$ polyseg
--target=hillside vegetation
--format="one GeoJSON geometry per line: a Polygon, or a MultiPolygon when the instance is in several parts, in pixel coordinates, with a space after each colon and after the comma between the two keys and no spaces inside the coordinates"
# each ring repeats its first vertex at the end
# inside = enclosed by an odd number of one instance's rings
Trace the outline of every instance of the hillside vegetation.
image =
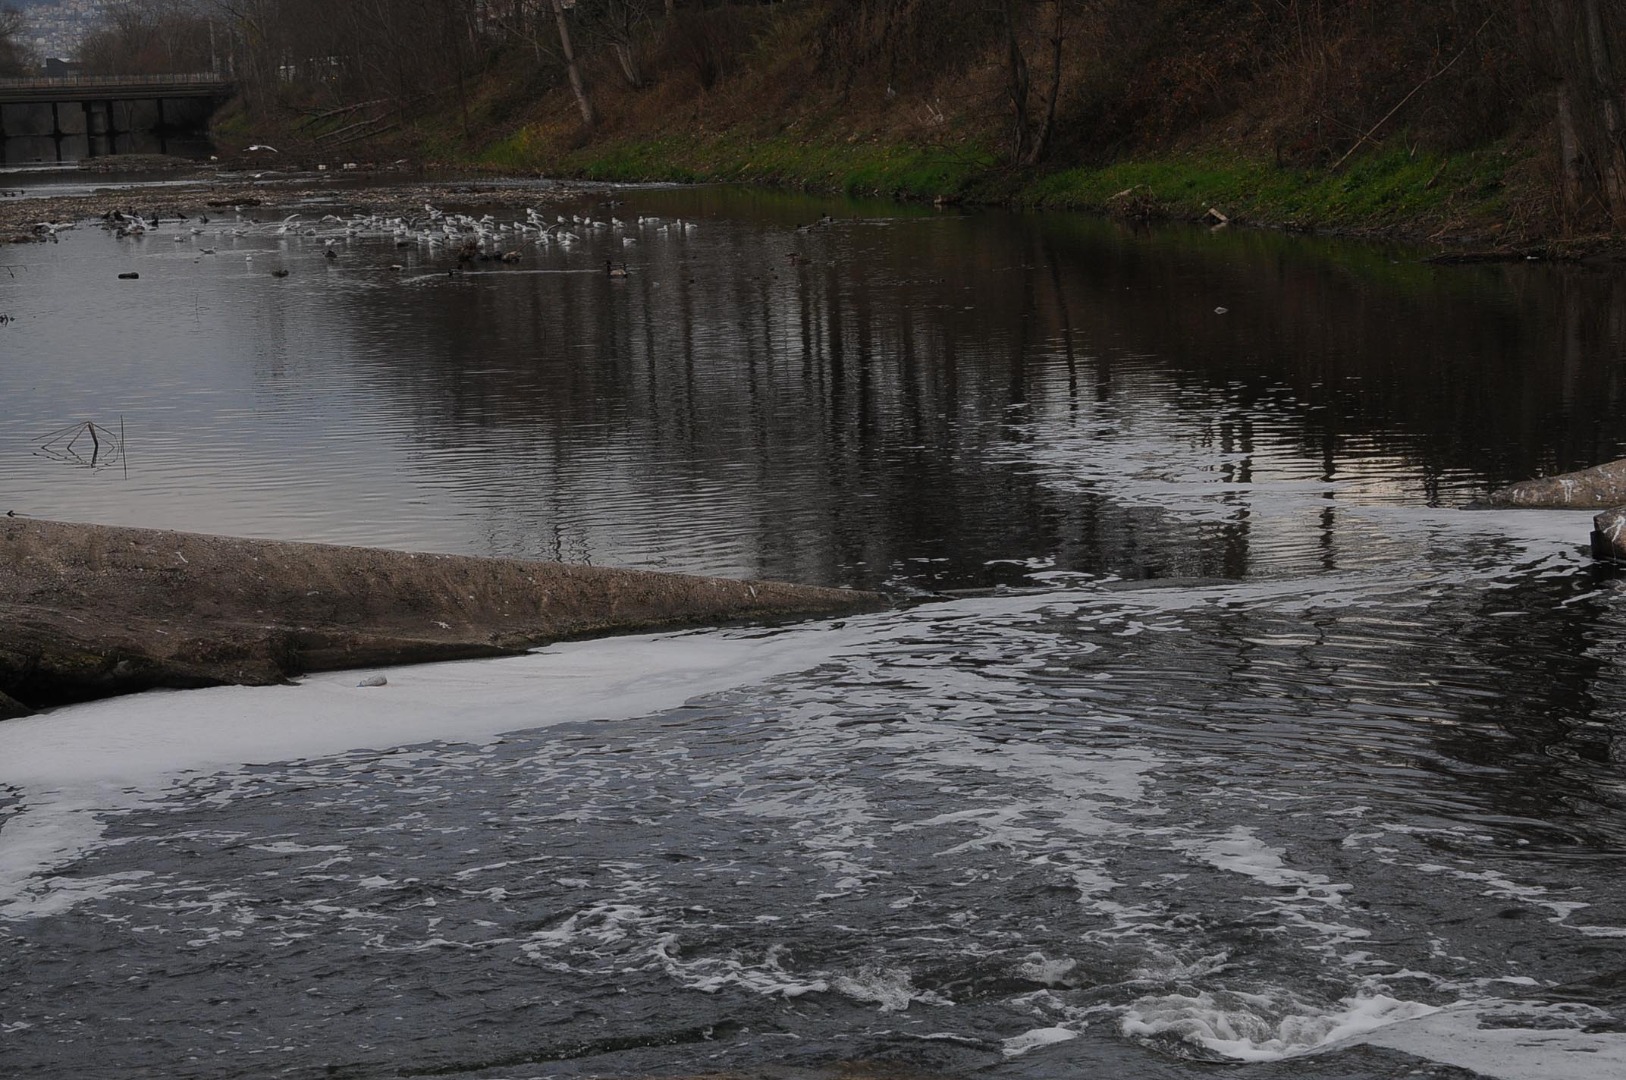
{"type": "MultiPolygon", "coordinates": [[[[972,0],[576,0],[257,0],[232,5],[230,52],[244,95],[220,126],[225,138],[295,137],[313,154],[350,158],[407,151],[448,163],[611,180],[745,180],[911,197],[1092,208],[1132,216],[1207,214],[1307,228],[1380,229],[1505,246],[1618,243],[1626,232],[1626,10],[1612,0],[972,0]]],[[[106,70],[136,55],[135,4],[86,51],[106,70]]],[[[184,19],[170,1],[149,0],[155,18],[184,19]]],[[[184,40],[173,21],[161,39],[184,40]]]]}

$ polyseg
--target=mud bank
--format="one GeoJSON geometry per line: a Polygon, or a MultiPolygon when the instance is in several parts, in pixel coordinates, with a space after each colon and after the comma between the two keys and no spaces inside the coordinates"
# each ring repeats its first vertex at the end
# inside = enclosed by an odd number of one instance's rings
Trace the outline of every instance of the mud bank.
{"type": "Polygon", "coordinates": [[[138,214],[150,221],[176,221],[229,214],[235,209],[250,215],[337,206],[351,212],[409,215],[420,212],[426,202],[438,205],[532,207],[579,197],[583,192],[601,190],[604,185],[516,183],[480,178],[444,183],[426,183],[407,170],[320,174],[306,169],[255,175],[196,167],[190,176],[154,176],[171,182],[163,187],[111,187],[88,194],[47,197],[9,197],[0,199],[0,244],[50,241],[63,226],[91,222],[111,213],[138,214]]]}
{"type": "Polygon", "coordinates": [[[569,638],[673,627],[839,614],[883,608],[889,602],[879,594],[769,582],[748,582],[586,566],[246,539],[163,531],[0,518],[0,718],[26,710],[153,688],[275,683],[304,672],[505,655],[569,638]]]}

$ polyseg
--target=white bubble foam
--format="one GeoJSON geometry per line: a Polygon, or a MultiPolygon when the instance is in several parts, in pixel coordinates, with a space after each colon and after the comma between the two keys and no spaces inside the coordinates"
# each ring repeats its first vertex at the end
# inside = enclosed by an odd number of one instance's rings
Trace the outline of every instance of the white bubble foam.
{"type": "Polygon", "coordinates": [[[1175,845],[1216,868],[1249,877],[1269,886],[1295,890],[1298,896],[1336,907],[1343,904],[1343,893],[1352,888],[1346,884],[1334,884],[1324,875],[1294,870],[1285,864],[1285,851],[1266,844],[1245,826],[1233,826],[1224,836],[1189,841],[1175,845]]]}
{"type": "Polygon", "coordinates": [[[1041,1047],[1053,1045],[1075,1039],[1079,1036],[1079,1032],[1063,1027],[1055,1026],[1035,1029],[1004,1040],[1002,1046],[1003,1054],[1007,1057],[1015,1057],[1041,1047]]]}
{"type": "Polygon", "coordinates": [[[1573,1026],[1547,1027],[1553,1022],[1573,1024],[1572,1007],[1483,1002],[1456,1006],[1365,1034],[1357,1041],[1393,1049],[1502,1080],[1617,1080],[1626,1074],[1626,1034],[1615,1032],[1588,1033],[1573,1026]]]}
{"type": "Polygon", "coordinates": [[[1132,1038],[1182,1041],[1201,1055],[1243,1061],[1267,1061],[1300,1056],[1324,1049],[1367,1032],[1436,1012],[1433,1006],[1380,994],[1360,995],[1344,999],[1336,1007],[1319,1008],[1282,995],[1200,991],[1196,993],[1153,996],[1139,999],[1126,1009],[1119,1022],[1121,1032],[1132,1038]]]}
{"type": "Polygon", "coordinates": [[[904,969],[866,966],[851,974],[837,975],[828,980],[830,987],[844,996],[858,1002],[876,1004],[881,1012],[895,1012],[907,1010],[914,1002],[940,1006],[951,1005],[950,1001],[930,991],[923,991],[913,986],[911,973],[904,969]]]}

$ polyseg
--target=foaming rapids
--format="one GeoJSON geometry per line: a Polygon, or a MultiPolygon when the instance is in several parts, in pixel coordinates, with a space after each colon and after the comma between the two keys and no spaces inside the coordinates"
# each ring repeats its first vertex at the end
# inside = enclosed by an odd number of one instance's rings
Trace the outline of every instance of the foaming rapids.
{"type": "MultiPolygon", "coordinates": [[[[147,695],[0,726],[7,803],[0,829],[0,930],[17,962],[0,1004],[21,1065],[57,1069],[61,1018],[132,1015],[196,1058],[268,1055],[291,1067],[468,1073],[575,1061],[583,1071],[732,1070],[849,1059],[909,1060],[949,1074],[1108,1065],[1131,1077],[1301,1058],[1307,1078],[1349,1053],[1398,1054],[1506,1077],[1619,1075],[1626,1010],[1595,964],[1626,920],[1606,837],[1577,830],[1567,859],[1545,858],[1536,843],[1565,813],[1529,800],[1549,788],[1590,798],[1594,825],[1623,814],[1602,764],[1516,743],[1506,693],[1488,693],[1511,662],[1502,640],[1452,637],[1466,610],[1543,596],[1575,556],[1531,529],[1518,572],[1478,559],[1417,559],[1400,580],[1370,571],[1146,588],[1074,579],[1048,593],[983,597],[770,631],[714,631],[568,644],[510,660],[390,670],[386,687],[360,687],[354,674],[313,677],[298,686],[147,695]],[[219,1022],[206,1031],[146,1007],[138,983],[177,988],[218,981],[219,1022]],[[102,950],[120,956],[118,968],[67,978],[102,950]],[[242,970],[269,973],[250,994],[237,989],[242,970]],[[31,995],[56,986],[49,1017],[31,995]]],[[[76,1043],[79,1065],[116,1053],[132,1071],[158,1065],[109,1029],[76,1043]]],[[[1457,527],[1422,511],[1414,536],[1457,527]]],[[[1525,628],[1519,649],[1557,648],[1525,628]]]]}

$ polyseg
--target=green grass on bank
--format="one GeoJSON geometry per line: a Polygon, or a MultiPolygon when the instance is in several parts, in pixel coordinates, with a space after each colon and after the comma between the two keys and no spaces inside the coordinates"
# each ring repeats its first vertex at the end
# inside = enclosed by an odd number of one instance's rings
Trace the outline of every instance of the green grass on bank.
{"type": "Polygon", "coordinates": [[[942,148],[867,141],[824,143],[791,136],[754,137],[735,133],[716,135],[677,135],[594,144],[556,157],[549,154],[542,140],[524,128],[487,147],[477,158],[481,166],[553,172],[606,182],[746,182],[905,198],[932,198],[940,195],[959,196],[996,165],[992,154],[972,148],[942,148]]]}
{"type": "Polygon", "coordinates": [[[1237,222],[1315,230],[1488,238],[1501,235],[1522,208],[1516,185],[1506,182],[1524,163],[1518,154],[1501,146],[1448,155],[1410,149],[1400,134],[1332,169],[1297,169],[1218,150],[1051,170],[1015,170],[1001,164],[993,151],[976,145],[930,146],[873,138],[822,138],[797,131],[763,136],[738,131],[682,132],[645,137],[602,137],[572,149],[560,149],[558,134],[525,125],[472,152],[460,132],[423,126],[413,130],[415,149],[425,160],[518,174],[540,174],[608,182],[752,183],[863,196],[928,200],[937,198],[1038,209],[1065,209],[1197,220],[1213,207],[1237,222]]]}
{"type": "Polygon", "coordinates": [[[551,153],[544,140],[523,128],[484,149],[476,163],[489,168],[538,171],[608,182],[749,182],[845,193],[916,199],[944,197],[1048,209],[1073,209],[1113,213],[1130,197],[1139,209],[1155,216],[1196,219],[1212,207],[1239,221],[1312,229],[1418,231],[1447,225],[1460,232],[1492,229],[1508,215],[1503,177],[1512,160],[1498,148],[1446,156],[1409,150],[1402,139],[1351,159],[1336,170],[1304,170],[1217,154],[1195,154],[1050,171],[1011,171],[1000,166],[991,151],[970,147],[929,147],[871,141],[821,142],[790,136],[753,137],[736,133],[675,135],[594,143],[562,154],[551,153]]]}
{"type": "Polygon", "coordinates": [[[1510,160],[1496,149],[1448,156],[1409,151],[1400,145],[1355,157],[1338,169],[1314,171],[1279,167],[1265,163],[1205,156],[1189,156],[1056,171],[1024,185],[1014,199],[1023,206],[1111,211],[1116,201],[1128,198],[1170,217],[1198,217],[1212,206],[1232,217],[1307,228],[1352,228],[1393,229],[1429,223],[1491,224],[1505,219],[1507,212],[1503,177],[1510,160]]]}

